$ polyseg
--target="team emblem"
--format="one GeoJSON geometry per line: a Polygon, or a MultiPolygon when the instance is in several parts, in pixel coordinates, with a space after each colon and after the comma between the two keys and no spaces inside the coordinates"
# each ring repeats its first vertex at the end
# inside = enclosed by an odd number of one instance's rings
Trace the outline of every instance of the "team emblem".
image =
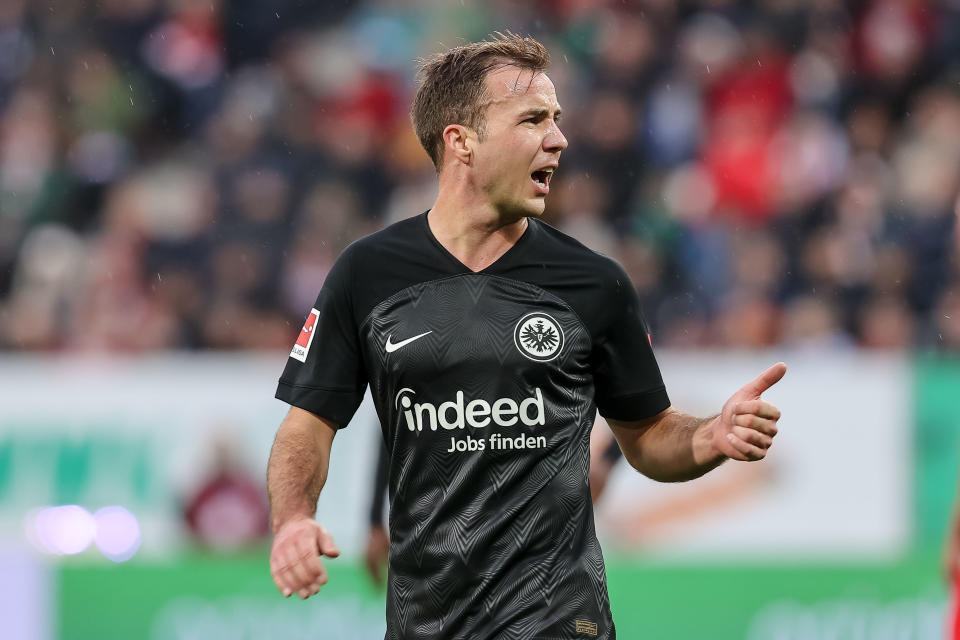
{"type": "Polygon", "coordinates": [[[554,359],[562,349],[564,342],[563,333],[558,322],[547,314],[540,312],[534,312],[523,317],[516,326],[514,334],[515,344],[522,354],[533,360],[544,362],[554,359]]]}

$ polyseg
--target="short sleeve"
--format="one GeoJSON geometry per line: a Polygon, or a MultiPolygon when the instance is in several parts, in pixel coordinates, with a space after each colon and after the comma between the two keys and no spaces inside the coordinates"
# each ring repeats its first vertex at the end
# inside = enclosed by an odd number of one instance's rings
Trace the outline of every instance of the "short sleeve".
{"type": "Polygon", "coordinates": [[[593,357],[596,404],[601,415],[610,419],[626,421],[641,420],[653,416],[670,407],[670,403],[651,344],[647,326],[643,318],[639,297],[625,272],[617,265],[611,282],[602,287],[606,299],[602,301],[605,317],[599,333],[595,336],[593,357]]]}
{"type": "Polygon", "coordinates": [[[279,381],[275,397],[331,421],[340,429],[347,425],[361,403],[367,384],[352,301],[352,251],[348,248],[337,261],[326,278],[314,306],[309,312],[279,381]]]}

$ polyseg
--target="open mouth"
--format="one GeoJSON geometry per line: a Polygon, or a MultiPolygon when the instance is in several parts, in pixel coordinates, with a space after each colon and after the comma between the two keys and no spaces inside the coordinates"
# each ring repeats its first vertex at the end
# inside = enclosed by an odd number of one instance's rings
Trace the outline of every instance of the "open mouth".
{"type": "Polygon", "coordinates": [[[549,184],[555,168],[549,167],[544,169],[538,170],[531,173],[531,178],[538,187],[545,192],[549,190],[549,184]]]}

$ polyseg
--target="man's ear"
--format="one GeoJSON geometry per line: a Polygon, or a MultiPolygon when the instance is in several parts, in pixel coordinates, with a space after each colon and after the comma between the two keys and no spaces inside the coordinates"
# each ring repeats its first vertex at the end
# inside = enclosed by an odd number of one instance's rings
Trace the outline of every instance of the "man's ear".
{"type": "Polygon", "coordinates": [[[458,161],[468,165],[471,163],[474,146],[477,140],[476,133],[470,128],[463,125],[451,124],[444,128],[442,135],[445,151],[458,161]]]}

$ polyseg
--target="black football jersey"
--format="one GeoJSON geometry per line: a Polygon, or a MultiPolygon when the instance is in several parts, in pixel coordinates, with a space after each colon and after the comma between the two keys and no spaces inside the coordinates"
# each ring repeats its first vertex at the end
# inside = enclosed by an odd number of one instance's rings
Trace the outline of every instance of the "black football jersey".
{"type": "Polygon", "coordinates": [[[481,640],[615,638],[600,547],[596,538],[588,479],[590,430],[597,410],[608,419],[639,420],[661,412],[670,405],[649,341],[636,293],[621,266],[542,222],[531,218],[523,235],[498,261],[480,272],[472,272],[437,242],[423,213],[358,241],[344,251],[325,281],[279,381],[276,397],[343,426],[348,425],[369,384],[389,452],[390,550],[387,599],[387,640],[434,638],[481,640]]]}

